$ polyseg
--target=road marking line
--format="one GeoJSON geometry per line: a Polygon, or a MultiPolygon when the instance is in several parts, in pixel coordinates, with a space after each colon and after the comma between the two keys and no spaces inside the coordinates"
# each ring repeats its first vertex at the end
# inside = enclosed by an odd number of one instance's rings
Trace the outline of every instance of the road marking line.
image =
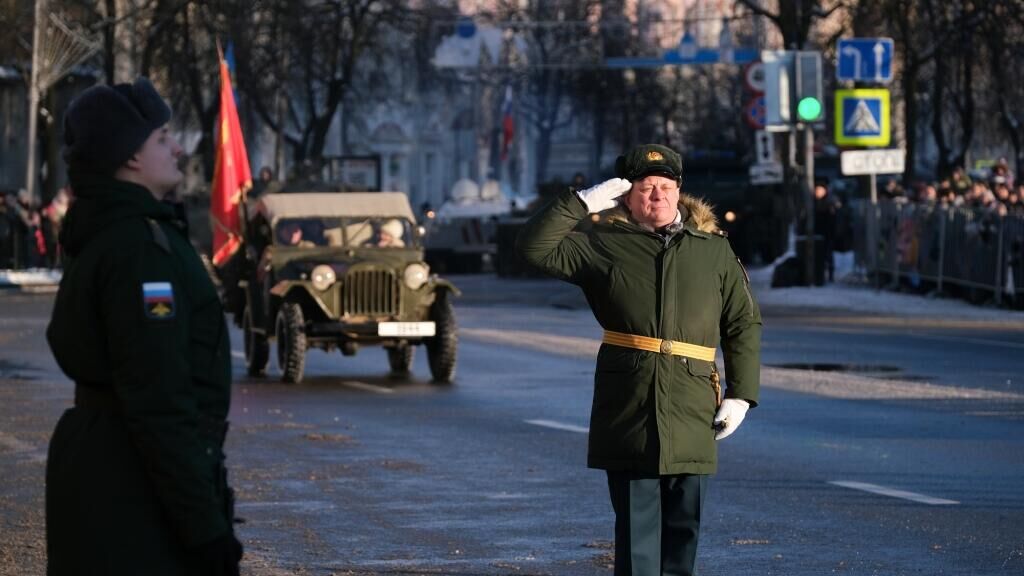
{"type": "Polygon", "coordinates": [[[589,428],[548,420],[539,419],[537,420],[525,420],[526,423],[538,426],[567,431],[586,434],[589,434],[589,428]]]}
{"type": "Polygon", "coordinates": [[[333,504],[327,501],[311,500],[296,500],[294,501],[265,501],[243,502],[236,503],[235,507],[241,509],[273,507],[280,507],[299,508],[311,510],[328,509],[334,508],[333,504]]]}
{"type": "Polygon", "coordinates": [[[386,387],[379,386],[357,381],[343,381],[342,384],[348,387],[361,390],[382,394],[390,394],[394,393],[394,390],[386,387]]]}
{"type": "Polygon", "coordinates": [[[997,346],[1018,349],[1024,349],[1024,344],[1020,343],[1002,341],[989,339],[959,336],[923,334],[911,331],[906,334],[911,337],[941,341],[961,342],[986,346],[997,346]]]}
{"type": "Polygon", "coordinates": [[[989,411],[968,411],[964,413],[967,415],[989,417],[1018,417],[1016,418],[1024,417],[1024,411],[1016,410],[993,410],[989,411]]]}
{"type": "Polygon", "coordinates": [[[231,356],[235,358],[245,359],[245,355],[244,352],[232,350],[231,352],[231,356]]]}
{"type": "Polygon", "coordinates": [[[890,488],[874,484],[852,481],[829,481],[830,484],[877,494],[887,496],[904,499],[926,504],[939,505],[949,505],[958,504],[961,502],[933,497],[912,492],[890,488]]]}
{"type": "Polygon", "coordinates": [[[522,499],[529,498],[528,494],[518,493],[506,493],[502,492],[504,493],[490,494],[486,495],[486,498],[496,500],[501,500],[522,499]]]}
{"type": "MultiPolygon", "coordinates": [[[[965,343],[987,346],[994,346],[1018,349],[1024,349],[1024,343],[1009,342],[991,339],[962,336],[937,334],[924,334],[913,329],[904,333],[887,330],[882,330],[871,327],[861,327],[843,328],[832,326],[819,326],[815,325],[807,327],[809,331],[820,333],[832,333],[855,334],[867,336],[873,335],[888,336],[896,338],[904,336],[929,340],[965,343]]],[[[797,330],[795,327],[790,330],[797,330]]]]}
{"type": "Polygon", "coordinates": [[[504,344],[558,355],[591,359],[595,358],[601,345],[600,339],[550,334],[536,331],[504,330],[477,328],[459,328],[459,335],[470,339],[492,343],[504,344]]]}

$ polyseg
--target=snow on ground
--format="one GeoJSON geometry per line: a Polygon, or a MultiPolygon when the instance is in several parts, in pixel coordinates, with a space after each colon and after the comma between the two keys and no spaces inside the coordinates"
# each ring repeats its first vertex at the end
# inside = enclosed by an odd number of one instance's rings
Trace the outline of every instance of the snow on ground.
{"type": "MultiPolygon", "coordinates": [[[[1024,402],[1024,395],[1018,393],[960,387],[922,382],[910,382],[869,377],[855,374],[763,367],[761,384],[766,387],[837,399],[868,400],[976,400],[1024,402]]],[[[528,330],[477,328],[461,327],[458,332],[461,338],[529,349],[541,352],[589,360],[595,358],[601,343],[599,339],[575,336],[557,335],[539,331],[528,330]]],[[[720,351],[717,359],[720,369],[725,369],[720,351]]]]}
{"type": "Polygon", "coordinates": [[[0,270],[0,289],[9,288],[18,288],[28,291],[38,291],[55,290],[61,279],[62,274],[60,270],[41,269],[30,269],[26,270],[0,270]]]}
{"type": "Polygon", "coordinates": [[[757,300],[762,307],[772,306],[822,310],[860,312],[911,317],[933,317],[949,319],[981,320],[1024,324],[1024,311],[1019,311],[976,306],[960,300],[945,298],[933,298],[922,295],[900,293],[884,290],[877,290],[872,286],[862,283],[854,272],[852,252],[836,254],[836,282],[819,287],[804,287],[770,288],[773,266],[750,270],[751,283],[757,300]]]}

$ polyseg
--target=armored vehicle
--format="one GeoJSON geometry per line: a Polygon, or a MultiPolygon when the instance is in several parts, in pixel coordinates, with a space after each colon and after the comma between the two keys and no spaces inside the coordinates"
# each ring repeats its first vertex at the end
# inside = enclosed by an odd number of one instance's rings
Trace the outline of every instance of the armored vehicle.
{"type": "Polygon", "coordinates": [[[510,213],[510,202],[500,190],[498,182],[489,179],[482,188],[468,178],[456,181],[448,200],[437,209],[426,214],[423,222],[427,232],[424,242],[426,261],[441,273],[478,273],[486,270],[496,255],[495,232],[498,217],[510,213]]]}
{"type": "Polygon", "coordinates": [[[307,349],[338,350],[348,357],[364,346],[385,347],[392,373],[405,374],[410,371],[416,346],[424,345],[434,383],[450,384],[455,372],[457,341],[455,320],[451,299],[459,293],[453,284],[432,274],[423,259],[420,235],[408,199],[403,193],[266,193],[248,208],[242,267],[232,296],[226,293],[226,300],[235,302],[236,323],[243,329],[248,373],[254,377],[264,373],[268,362],[271,342],[275,342],[279,369],[284,381],[294,383],[302,380],[307,349]]]}

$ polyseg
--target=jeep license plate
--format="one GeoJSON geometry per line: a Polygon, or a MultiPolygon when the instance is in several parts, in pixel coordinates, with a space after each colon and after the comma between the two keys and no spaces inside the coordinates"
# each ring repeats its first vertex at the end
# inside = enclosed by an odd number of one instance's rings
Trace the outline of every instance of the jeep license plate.
{"type": "Polygon", "coordinates": [[[430,337],[435,335],[435,322],[383,322],[378,324],[378,335],[388,337],[430,337]]]}

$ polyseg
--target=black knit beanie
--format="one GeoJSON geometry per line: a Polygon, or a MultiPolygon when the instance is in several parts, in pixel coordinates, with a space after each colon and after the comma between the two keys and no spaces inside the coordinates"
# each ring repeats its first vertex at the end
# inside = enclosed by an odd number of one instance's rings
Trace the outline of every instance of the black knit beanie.
{"type": "Polygon", "coordinates": [[[111,175],[135,154],[154,131],[167,123],[171,116],[171,110],[147,78],[139,77],[133,84],[100,85],[89,88],[76,97],[69,105],[64,118],[64,158],[71,172],[86,172],[105,175],[111,175]]]}

